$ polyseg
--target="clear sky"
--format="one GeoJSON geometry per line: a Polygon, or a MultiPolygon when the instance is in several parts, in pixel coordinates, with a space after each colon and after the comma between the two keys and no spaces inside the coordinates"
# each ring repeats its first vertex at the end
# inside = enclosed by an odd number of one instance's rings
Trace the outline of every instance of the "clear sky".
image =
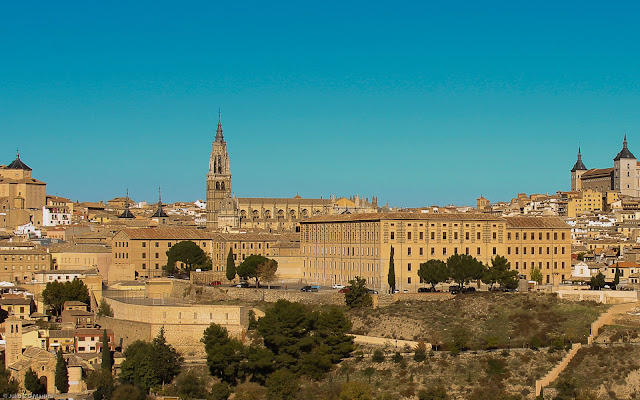
{"type": "Polygon", "coordinates": [[[124,195],[127,186],[134,201],[156,201],[159,184],[166,202],[204,198],[208,159],[221,106],[224,132],[230,154],[234,194],[244,197],[322,197],[358,194],[399,206],[473,204],[480,193],[492,201],[508,200],[518,192],[543,193],[569,189],[569,174],[580,142],[586,167],[610,168],[626,131],[630,149],[640,157],[640,31],[638,2],[542,1],[448,1],[426,2],[324,1],[320,2],[206,1],[156,1],[7,1],[0,3],[0,163],[12,162],[17,146],[36,177],[48,183],[48,192],[86,202],[124,195]]]}

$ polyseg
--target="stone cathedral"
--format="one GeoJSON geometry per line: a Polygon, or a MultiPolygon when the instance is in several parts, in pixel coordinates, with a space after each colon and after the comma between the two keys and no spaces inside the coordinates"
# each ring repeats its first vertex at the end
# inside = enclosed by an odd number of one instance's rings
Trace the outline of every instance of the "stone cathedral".
{"type": "Polygon", "coordinates": [[[270,231],[299,231],[299,221],[315,215],[323,215],[378,212],[377,197],[362,199],[358,196],[352,196],[348,198],[303,198],[297,195],[291,198],[239,198],[234,196],[232,190],[232,176],[230,166],[230,160],[223,132],[220,115],[218,124],[210,155],[209,168],[206,179],[206,224],[207,228],[225,231],[233,229],[252,229],[270,231]]]}

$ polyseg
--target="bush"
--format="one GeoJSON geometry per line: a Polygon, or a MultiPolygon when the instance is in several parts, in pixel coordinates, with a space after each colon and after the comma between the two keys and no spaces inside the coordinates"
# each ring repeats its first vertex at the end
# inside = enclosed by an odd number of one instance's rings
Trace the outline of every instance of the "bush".
{"type": "Polygon", "coordinates": [[[438,387],[418,392],[418,400],[448,400],[449,397],[445,388],[443,387],[438,387]]]}
{"type": "Polygon", "coordinates": [[[385,358],[384,354],[381,349],[376,349],[373,354],[372,359],[371,357],[372,362],[379,363],[384,362],[385,358]]]}
{"type": "Polygon", "coordinates": [[[414,351],[414,355],[413,357],[414,361],[418,362],[422,362],[426,360],[427,357],[426,352],[426,345],[423,341],[419,342],[414,351]]]}
{"type": "Polygon", "coordinates": [[[403,361],[403,357],[401,353],[396,351],[394,355],[392,357],[392,361],[395,363],[400,363],[403,361]]]}

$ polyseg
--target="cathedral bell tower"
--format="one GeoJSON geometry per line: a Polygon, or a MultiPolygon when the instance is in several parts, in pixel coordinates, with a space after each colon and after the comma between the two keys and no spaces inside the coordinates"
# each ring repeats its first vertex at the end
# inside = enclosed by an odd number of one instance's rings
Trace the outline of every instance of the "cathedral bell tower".
{"type": "Polygon", "coordinates": [[[581,152],[579,147],[577,158],[576,162],[571,170],[571,191],[582,191],[582,184],[581,177],[583,173],[587,171],[587,169],[584,164],[582,160],[581,152]]]}
{"type": "Polygon", "coordinates": [[[219,228],[219,218],[224,202],[231,198],[231,177],[229,158],[227,151],[227,146],[223,136],[223,132],[221,124],[221,116],[219,111],[219,119],[215,139],[212,144],[212,149],[210,157],[206,188],[206,228],[219,228]]]}

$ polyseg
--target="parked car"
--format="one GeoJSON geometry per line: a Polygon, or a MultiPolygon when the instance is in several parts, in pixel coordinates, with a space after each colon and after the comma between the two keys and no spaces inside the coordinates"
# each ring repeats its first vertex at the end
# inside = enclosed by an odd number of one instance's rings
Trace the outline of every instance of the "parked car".
{"type": "Polygon", "coordinates": [[[333,287],[333,289],[341,289],[345,288],[345,286],[340,284],[334,284],[333,287]]]}
{"type": "Polygon", "coordinates": [[[434,291],[432,288],[428,287],[420,287],[422,288],[418,288],[418,292],[421,293],[431,292],[434,291]]]}
{"type": "Polygon", "coordinates": [[[301,288],[301,291],[306,292],[318,292],[318,288],[316,287],[310,286],[308,285],[301,288]]]}
{"type": "Polygon", "coordinates": [[[473,287],[463,287],[462,289],[462,293],[471,293],[476,291],[477,290],[473,287]]]}
{"type": "Polygon", "coordinates": [[[241,282],[240,282],[234,287],[243,288],[247,288],[249,287],[249,283],[245,281],[241,282]]]}
{"type": "Polygon", "coordinates": [[[378,294],[378,291],[374,289],[368,289],[368,292],[371,294],[378,294]]]}
{"type": "Polygon", "coordinates": [[[213,281],[209,283],[209,286],[220,286],[222,284],[221,281],[213,281]]]}
{"type": "Polygon", "coordinates": [[[345,287],[341,289],[340,288],[339,293],[345,293],[349,291],[350,289],[349,287],[345,287]]]}
{"type": "Polygon", "coordinates": [[[449,286],[449,293],[453,294],[457,294],[460,293],[460,287],[457,285],[453,285],[449,286]]]}

